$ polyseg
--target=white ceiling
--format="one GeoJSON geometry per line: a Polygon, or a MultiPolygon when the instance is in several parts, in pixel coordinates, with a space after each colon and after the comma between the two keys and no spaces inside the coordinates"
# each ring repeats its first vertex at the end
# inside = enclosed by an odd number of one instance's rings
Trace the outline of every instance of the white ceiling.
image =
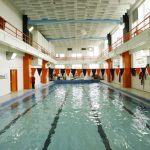
{"type": "MultiPolygon", "coordinates": [[[[20,11],[25,14],[32,20],[48,19],[51,20],[55,19],[56,20],[66,20],[71,19],[75,20],[86,19],[120,19],[125,12],[129,9],[131,5],[135,0],[14,0],[11,2],[15,3],[15,4],[20,11]]],[[[59,39],[64,38],[68,38],[74,37],[78,39],[64,40],[65,39],[61,40],[52,41],[53,44],[57,47],[62,47],[60,46],[67,47],[73,45],[79,44],[84,45],[86,44],[87,46],[96,44],[96,43],[100,41],[95,40],[85,39],[83,38],[90,37],[106,37],[106,36],[116,25],[117,24],[105,23],[86,23],[82,22],[82,23],[55,24],[43,25],[37,26],[37,28],[46,38],[59,39]]]]}

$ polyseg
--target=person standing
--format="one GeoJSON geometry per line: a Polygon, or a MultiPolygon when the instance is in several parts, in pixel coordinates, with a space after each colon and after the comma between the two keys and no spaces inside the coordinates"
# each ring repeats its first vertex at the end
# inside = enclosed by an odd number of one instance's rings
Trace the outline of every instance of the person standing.
{"type": "Polygon", "coordinates": [[[35,78],[33,74],[31,79],[32,81],[32,89],[35,89],[35,78]]]}

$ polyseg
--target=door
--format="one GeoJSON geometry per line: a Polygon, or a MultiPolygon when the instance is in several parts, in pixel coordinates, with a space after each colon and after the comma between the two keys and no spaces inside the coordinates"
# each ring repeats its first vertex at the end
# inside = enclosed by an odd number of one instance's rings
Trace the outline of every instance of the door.
{"type": "Polygon", "coordinates": [[[16,92],[18,90],[17,83],[17,70],[15,69],[11,70],[10,71],[10,82],[11,86],[10,84],[11,88],[11,92],[16,92]]]}

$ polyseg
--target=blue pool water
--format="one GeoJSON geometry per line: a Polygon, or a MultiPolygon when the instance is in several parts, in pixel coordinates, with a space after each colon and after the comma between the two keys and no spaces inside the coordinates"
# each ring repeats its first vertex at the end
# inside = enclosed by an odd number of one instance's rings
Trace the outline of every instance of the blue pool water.
{"type": "Polygon", "coordinates": [[[76,150],[140,150],[150,150],[150,113],[149,109],[138,105],[132,101],[132,99],[121,94],[100,83],[94,83],[92,84],[67,84],[63,85],[61,84],[46,88],[40,91],[34,92],[36,93],[21,100],[23,102],[14,109],[10,107],[6,107],[0,110],[0,150],[76,150]]]}

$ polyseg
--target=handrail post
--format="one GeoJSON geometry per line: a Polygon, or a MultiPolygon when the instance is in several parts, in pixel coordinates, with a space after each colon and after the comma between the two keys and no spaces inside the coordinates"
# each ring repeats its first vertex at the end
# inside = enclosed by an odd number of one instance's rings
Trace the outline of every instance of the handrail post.
{"type": "Polygon", "coordinates": [[[149,17],[149,29],[150,27],[150,15],[149,17]]]}
{"type": "Polygon", "coordinates": [[[16,29],[16,38],[17,36],[17,27],[16,29]]]}

